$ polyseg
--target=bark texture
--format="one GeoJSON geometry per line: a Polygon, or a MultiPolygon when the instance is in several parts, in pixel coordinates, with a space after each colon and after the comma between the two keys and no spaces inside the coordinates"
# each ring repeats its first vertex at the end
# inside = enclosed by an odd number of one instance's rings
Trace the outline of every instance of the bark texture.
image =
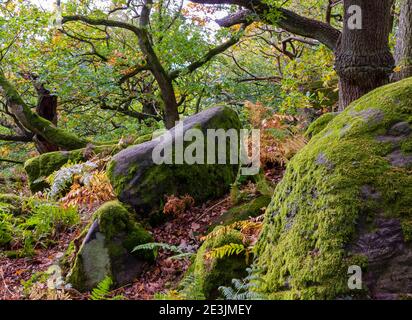
{"type": "Polygon", "coordinates": [[[402,0],[401,7],[399,26],[397,34],[397,42],[395,52],[395,59],[398,69],[393,76],[393,80],[397,81],[412,76],[412,0],[402,0]]]}
{"type": "Polygon", "coordinates": [[[65,150],[69,150],[78,149],[86,146],[90,141],[76,137],[77,136],[57,127],[50,121],[33,112],[29,106],[25,103],[17,91],[13,86],[6,78],[2,70],[0,68],[0,90],[6,99],[9,110],[18,121],[28,130],[36,135],[40,136],[46,140],[50,144],[55,145],[65,150]]]}
{"type": "MultiPolygon", "coordinates": [[[[49,90],[45,88],[43,84],[39,83],[35,83],[35,87],[37,91],[38,95],[38,103],[36,109],[36,113],[41,117],[49,121],[56,126],[57,124],[57,108],[58,100],[57,96],[51,94],[49,90]]],[[[41,153],[45,153],[49,152],[58,151],[59,147],[55,144],[51,143],[40,135],[36,135],[32,138],[35,142],[37,150],[41,153]]]]}
{"type": "Polygon", "coordinates": [[[356,100],[372,90],[388,83],[390,75],[394,67],[394,60],[389,47],[389,36],[392,24],[391,10],[393,2],[392,0],[346,0],[344,3],[345,17],[344,22],[344,28],[335,53],[336,57],[335,67],[340,78],[340,96],[339,107],[341,111],[348,106],[352,101],[356,100]],[[362,22],[361,29],[354,29],[350,27],[349,20],[352,15],[348,13],[348,8],[353,5],[357,5],[361,8],[362,22]]]}

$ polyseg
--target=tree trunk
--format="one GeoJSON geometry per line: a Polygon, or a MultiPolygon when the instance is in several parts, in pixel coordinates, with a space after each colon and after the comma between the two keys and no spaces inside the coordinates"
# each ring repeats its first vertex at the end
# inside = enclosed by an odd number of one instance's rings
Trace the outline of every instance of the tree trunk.
{"type": "Polygon", "coordinates": [[[146,84],[143,80],[142,89],[142,94],[140,100],[140,101],[142,105],[142,112],[143,114],[156,116],[157,115],[156,108],[156,101],[153,97],[154,93],[153,83],[151,82],[147,82],[146,84]]]}
{"type": "Polygon", "coordinates": [[[40,136],[53,145],[55,145],[64,150],[69,150],[84,148],[90,141],[86,139],[79,138],[75,135],[56,127],[53,123],[33,112],[29,106],[25,103],[17,91],[6,78],[2,70],[0,68],[0,89],[6,99],[8,108],[15,118],[28,130],[34,134],[40,136]]]}
{"type": "Polygon", "coordinates": [[[151,115],[156,116],[156,110],[154,106],[155,102],[153,101],[145,101],[145,103],[143,103],[142,109],[142,113],[146,114],[147,115],[151,115]]]}
{"type": "Polygon", "coordinates": [[[336,57],[335,67],[340,78],[340,88],[339,109],[342,110],[348,106],[351,102],[359,98],[372,90],[389,82],[389,78],[394,66],[394,60],[389,48],[389,36],[391,29],[392,21],[391,14],[392,0],[345,0],[344,5],[345,14],[344,25],[341,37],[338,42],[335,53],[336,57]],[[361,29],[353,29],[350,25],[350,19],[352,15],[348,11],[349,7],[353,5],[357,5],[361,8],[362,22],[361,29]]]}
{"type": "MultiPolygon", "coordinates": [[[[50,121],[53,125],[57,126],[57,97],[51,94],[50,91],[45,88],[43,84],[35,82],[35,86],[38,94],[38,103],[36,109],[36,113],[43,118],[50,121]]],[[[48,141],[40,135],[35,135],[34,138],[37,150],[41,153],[45,153],[59,150],[58,146],[48,141]]]]}
{"type": "Polygon", "coordinates": [[[150,43],[150,40],[147,32],[141,32],[141,34],[138,41],[141,49],[147,59],[147,61],[151,68],[153,75],[158,83],[161,96],[164,106],[164,120],[166,128],[170,129],[175,126],[175,122],[179,120],[178,107],[174,90],[172,79],[170,79],[157,57],[150,43]]]}
{"type": "Polygon", "coordinates": [[[393,80],[396,81],[412,76],[412,0],[402,0],[399,25],[397,35],[397,42],[395,52],[395,57],[396,65],[399,69],[393,75],[393,80]]]}

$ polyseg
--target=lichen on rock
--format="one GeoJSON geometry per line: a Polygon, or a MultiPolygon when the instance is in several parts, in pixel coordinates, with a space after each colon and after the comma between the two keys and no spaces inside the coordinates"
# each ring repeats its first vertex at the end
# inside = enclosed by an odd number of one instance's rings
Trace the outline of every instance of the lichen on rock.
{"type": "Polygon", "coordinates": [[[274,299],[330,299],[348,296],[379,297],[393,298],[412,293],[410,282],[412,275],[412,248],[409,242],[412,217],[412,198],[411,149],[404,146],[411,146],[412,102],[412,78],[377,89],[351,104],[346,110],[334,118],[327,126],[311,139],[310,143],[290,161],[283,179],[276,189],[265,216],[265,226],[256,248],[258,275],[261,279],[257,290],[274,299]],[[361,266],[364,272],[363,290],[353,291],[348,288],[348,268],[351,264],[361,266]]]}
{"type": "MultiPolygon", "coordinates": [[[[157,164],[153,160],[152,153],[155,147],[160,143],[160,138],[125,149],[113,157],[108,166],[108,175],[119,200],[130,205],[143,217],[153,217],[160,211],[166,196],[188,194],[194,198],[196,202],[201,202],[218,197],[226,193],[235,179],[238,171],[238,164],[157,164]]],[[[214,107],[188,118],[183,121],[183,134],[193,128],[201,129],[204,135],[207,129],[233,129],[238,131],[240,127],[240,121],[236,112],[227,107],[214,107]]],[[[187,148],[192,142],[185,142],[183,149],[187,148]]],[[[170,130],[171,134],[175,133],[176,128],[170,130]]],[[[175,138],[170,144],[175,147],[175,138]]],[[[175,160],[176,154],[174,149],[173,156],[175,160]]],[[[219,152],[216,145],[216,152],[219,152]]],[[[226,143],[230,143],[227,138],[226,143]]]]}
{"type": "Polygon", "coordinates": [[[92,289],[101,281],[108,276],[112,278],[116,286],[120,286],[126,284],[131,281],[148,267],[150,263],[154,261],[155,251],[146,251],[143,253],[131,253],[134,247],[146,243],[153,242],[153,238],[140,224],[135,221],[133,217],[124,206],[117,201],[112,201],[104,204],[96,211],[94,216],[95,220],[91,225],[75,258],[74,263],[67,277],[68,281],[77,289],[83,291],[92,289]]]}

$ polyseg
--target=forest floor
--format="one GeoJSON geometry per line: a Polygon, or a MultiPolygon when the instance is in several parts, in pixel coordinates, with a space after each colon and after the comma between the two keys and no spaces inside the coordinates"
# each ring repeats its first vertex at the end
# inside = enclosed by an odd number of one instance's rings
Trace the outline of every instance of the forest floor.
{"type": "MultiPolygon", "coordinates": [[[[47,294],[47,283],[39,284],[38,290],[31,289],[30,297],[24,289],[24,282],[29,281],[37,272],[44,272],[58,260],[66,250],[70,242],[78,236],[80,230],[73,230],[72,232],[61,234],[57,240],[55,245],[46,249],[37,249],[34,256],[21,258],[0,258],[0,300],[6,300],[54,298],[47,294]]],[[[232,207],[230,196],[226,195],[222,198],[207,202],[202,205],[193,207],[184,213],[151,230],[155,242],[165,243],[183,248],[190,252],[195,252],[201,243],[201,238],[206,235],[208,230],[219,218],[223,214],[232,207]]],[[[160,250],[154,265],[146,272],[132,283],[113,291],[112,295],[122,295],[125,299],[136,300],[152,299],[155,293],[175,288],[190,265],[190,259],[170,259],[173,253],[160,250]]],[[[268,169],[265,173],[266,178],[275,185],[280,181],[283,175],[283,170],[277,169],[268,169]]],[[[77,299],[84,300],[89,298],[89,293],[82,294],[73,289],[61,296],[57,296],[58,299],[77,299]]]]}

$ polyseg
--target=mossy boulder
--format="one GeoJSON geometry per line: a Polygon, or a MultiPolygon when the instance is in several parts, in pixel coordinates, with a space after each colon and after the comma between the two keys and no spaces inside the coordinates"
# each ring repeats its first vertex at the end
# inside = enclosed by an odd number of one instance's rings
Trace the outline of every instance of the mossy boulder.
{"type": "Polygon", "coordinates": [[[135,221],[133,217],[124,206],[117,201],[111,201],[101,206],[95,213],[95,219],[90,228],[77,254],[72,267],[67,277],[68,281],[77,289],[83,291],[91,290],[107,276],[112,278],[116,286],[121,286],[130,282],[136,277],[146,270],[150,263],[154,261],[155,255],[155,251],[148,251],[131,253],[135,246],[151,242],[153,242],[153,238],[140,224],[135,221]]]}
{"type": "Polygon", "coordinates": [[[412,78],[377,89],[351,104],[346,110],[337,116],[298,153],[289,163],[283,179],[276,189],[271,203],[266,212],[263,232],[256,247],[258,274],[261,279],[258,290],[273,299],[332,299],[353,296],[390,299],[412,294],[412,245],[411,241],[412,203],[412,151],[410,147],[412,140],[412,78]],[[350,290],[348,286],[348,268],[354,265],[361,267],[363,272],[363,290],[350,290]]]}
{"type": "Polygon", "coordinates": [[[235,206],[224,213],[215,221],[209,229],[210,231],[218,225],[229,225],[236,222],[249,219],[249,217],[255,217],[259,216],[263,214],[263,210],[268,206],[271,200],[271,197],[265,195],[261,195],[245,203],[235,206]]]}
{"type": "Polygon", "coordinates": [[[146,134],[138,137],[133,141],[133,145],[137,145],[142,143],[147,142],[160,136],[167,130],[163,129],[159,129],[152,133],[146,134]]]}
{"type": "MultiPolygon", "coordinates": [[[[231,184],[236,178],[238,170],[238,164],[230,164],[228,160],[226,164],[186,164],[176,164],[174,160],[172,164],[155,164],[152,155],[153,151],[162,141],[165,135],[157,139],[125,149],[114,156],[108,167],[108,174],[116,194],[121,201],[132,206],[136,212],[144,217],[153,217],[159,212],[165,200],[165,196],[190,194],[198,203],[209,199],[216,198],[226,193],[229,189],[231,184]]],[[[193,128],[200,129],[205,136],[208,129],[221,129],[226,130],[233,129],[238,132],[240,128],[240,121],[236,112],[227,107],[214,107],[188,118],[183,121],[183,129],[180,134],[175,127],[168,132],[174,137],[168,142],[173,149],[173,159],[176,159],[176,141],[186,134],[188,130],[193,128]]],[[[230,140],[226,139],[227,160],[230,159],[230,140]]],[[[184,152],[191,142],[185,142],[183,146],[184,152]]],[[[215,145],[216,155],[220,149],[215,145]]],[[[203,148],[201,152],[207,152],[203,148]]],[[[205,163],[207,158],[205,154],[205,163]]]]}
{"type": "Polygon", "coordinates": [[[205,241],[199,249],[193,262],[187,274],[194,280],[189,284],[190,288],[183,288],[190,296],[185,298],[192,299],[202,297],[206,299],[215,299],[220,296],[218,288],[221,286],[230,286],[233,278],[243,278],[246,274],[246,258],[244,252],[238,255],[234,254],[220,258],[212,258],[207,255],[210,250],[231,244],[242,244],[242,235],[239,231],[218,226],[213,232],[217,235],[205,241]],[[218,232],[218,230],[224,230],[224,232],[218,232]]]}
{"type": "Polygon", "coordinates": [[[24,165],[24,168],[28,176],[29,187],[33,193],[44,190],[50,186],[45,179],[54,172],[60,169],[64,165],[70,161],[75,162],[82,162],[86,161],[90,153],[100,153],[105,152],[109,153],[113,151],[116,151],[117,145],[108,145],[106,146],[93,146],[81,149],[69,151],[59,151],[46,153],[34,158],[27,160],[24,165]]]}
{"type": "Polygon", "coordinates": [[[310,138],[314,136],[323,130],[339,113],[337,112],[330,112],[324,114],[311,123],[305,133],[306,137],[310,138]]]}

